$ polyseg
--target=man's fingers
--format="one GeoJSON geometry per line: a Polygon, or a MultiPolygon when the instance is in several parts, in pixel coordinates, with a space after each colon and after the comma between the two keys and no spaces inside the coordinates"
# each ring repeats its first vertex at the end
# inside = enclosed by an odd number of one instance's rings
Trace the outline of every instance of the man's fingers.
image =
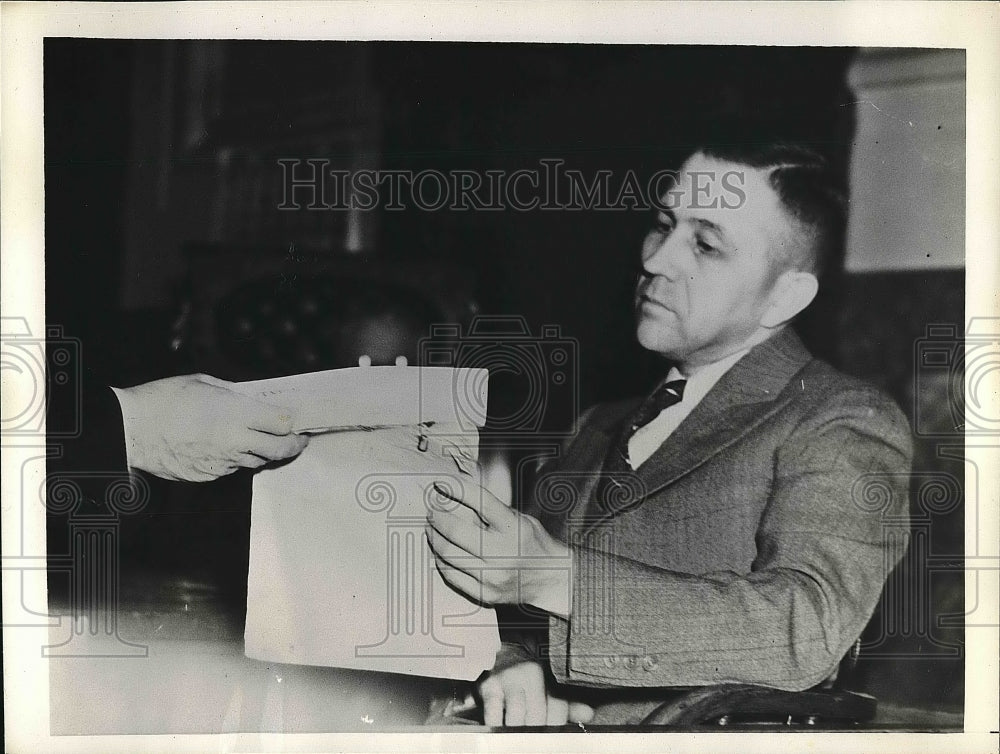
{"type": "Polygon", "coordinates": [[[469,509],[458,505],[454,510],[445,511],[437,510],[428,514],[428,522],[441,536],[470,553],[478,555],[482,552],[482,538],[484,529],[475,513],[469,509]]]}
{"type": "Polygon", "coordinates": [[[526,662],[510,666],[489,675],[479,684],[478,689],[483,704],[484,722],[489,726],[540,726],[546,723],[546,698],[544,674],[542,667],[536,662],[526,662]]]}
{"type": "Polygon", "coordinates": [[[494,677],[489,677],[480,685],[479,690],[483,702],[484,724],[490,727],[501,727],[503,723],[503,690],[499,680],[494,677]]]}
{"type": "Polygon", "coordinates": [[[207,481],[234,473],[239,467],[236,457],[226,459],[220,458],[197,458],[191,460],[183,475],[178,475],[173,478],[191,481],[207,481]]]}
{"type": "Polygon", "coordinates": [[[230,406],[225,407],[227,411],[237,414],[240,420],[247,428],[275,435],[288,435],[294,427],[293,412],[290,408],[271,405],[233,389],[235,384],[204,374],[198,374],[194,377],[202,383],[225,390],[227,394],[218,396],[220,402],[229,401],[230,406]]]}
{"type": "Polygon", "coordinates": [[[239,453],[236,460],[240,467],[251,469],[258,469],[270,461],[267,459],[251,453],[239,453]]]}
{"type": "Polygon", "coordinates": [[[486,566],[485,561],[461,547],[453,543],[429,526],[425,530],[429,546],[435,555],[446,562],[450,566],[471,574],[477,573],[486,566]]]}
{"type": "Polygon", "coordinates": [[[572,723],[588,723],[593,719],[595,712],[591,706],[581,702],[570,702],[568,705],[568,721],[572,723]]]}
{"type": "Polygon", "coordinates": [[[480,496],[481,504],[481,508],[478,512],[480,517],[484,519],[489,526],[503,526],[507,524],[511,518],[518,515],[485,487],[480,487],[481,492],[480,496]]]}
{"type": "Polygon", "coordinates": [[[545,724],[551,726],[565,725],[568,720],[568,704],[566,700],[550,696],[547,699],[546,717],[545,724]]]}
{"type": "Polygon", "coordinates": [[[510,727],[519,727],[525,725],[526,709],[526,699],[525,692],[523,687],[516,687],[512,689],[508,687],[505,691],[505,716],[504,725],[510,727]]]}
{"type": "Polygon", "coordinates": [[[262,457],[270,461],[279,460],[295,456],[302,452],[308,442],[308,436],[291,434],[283,436],[278,436],[264,432],[255,431],[250,433],[248,445],[246,451],[262,457]]]}
{"type": "Polygon", "coordinates": [[[294,424],[293,411],[289,408],[273,406],[245,396],[239,396],[244,403],[243,409],[245,422],[247,427],[258,431],[280,436],[287,435],[292,431],[294,424]]]}
{"type": "Polygon", "coordinates": [[[546,706],[546,695],[543,675],[538,672],[537,677],[533,677],[534,681],[525,686],[525,726],[542,726],[546,724],[547,711],[546,706]]]}
{"type": "Polygon", "coordinates": [[[511,517],[516,515],[510,508],[484,487],[478,487],[478,494],[469,500],[462,499],[442,485],[435,483],[434,487],[442,496],[461,504],[454,510],[457,512],[466,509],[490,526],[499,526],[507,523],[511,517]]]}
{"type": "Polygon", "coordinates": [[[435,563],[438,570],[445,582],[458,591],[476,601],[487,603],[486,595],[484,595],[482,583],[478,579],[450,564],[439,554],[435,552],[435,563]]]}

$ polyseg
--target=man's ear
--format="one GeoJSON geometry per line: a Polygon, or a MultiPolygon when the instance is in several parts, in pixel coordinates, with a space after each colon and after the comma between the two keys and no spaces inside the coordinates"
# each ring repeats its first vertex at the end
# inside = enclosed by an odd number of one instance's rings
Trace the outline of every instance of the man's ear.
{"type": "Polygon", "coordinates": [[[769,306],[761,320],[763,326],[769,328],[775,328],[787,323],[808,306],[816,296],[818,289],[818,280],[814,274],[799,270],[786,270],[780,276],[772,288],[769,298],[769,306]]]}

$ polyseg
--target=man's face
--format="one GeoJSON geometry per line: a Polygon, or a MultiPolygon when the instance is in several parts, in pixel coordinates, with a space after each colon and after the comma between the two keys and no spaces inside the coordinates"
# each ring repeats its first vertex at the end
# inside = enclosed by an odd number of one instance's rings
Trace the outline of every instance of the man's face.
{"type": "Polygon", "coordinates": [[[683,166],[678,184],[661,203],[672,210],[658,212],[657,223],[644,240],[642,255],[643,271],[636,288],[637,337],[642,346],[691,368],[710,363],[739,350],[752,337],[762,333],[761,320],[767,310],[777,276],[771,253],[777,244],[786,243],[791,236],[790,223],[763,171],[695,153],[683,166]]]}

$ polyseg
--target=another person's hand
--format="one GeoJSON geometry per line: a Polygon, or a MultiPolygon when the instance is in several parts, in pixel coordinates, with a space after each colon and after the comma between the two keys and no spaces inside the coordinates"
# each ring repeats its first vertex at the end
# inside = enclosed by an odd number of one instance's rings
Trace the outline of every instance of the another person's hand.
{"type": "Polygon", "coordinates": [[[513,665],[491,673],[479,684],[478,689],[483,702],[485,724],[492,727],[509,726],[556,726],[571,723],[587,723],[593,718],[594,710],[582,702],[572,702],[552,696],[546,689],[543,669],[538,663],[529,661],[513,665]]]}
{"type": "Polygon", "coordinates": [[[122,409],[129,466],[165,479],[200,482],[213,480],[242,468],[257,468],[269,462],[297,456],[308,443],[308,436],[291,434],[293,423],[290,410],[269,405],[230,389],[231,383],[202,374],[166,378],[129,388],[115,388],[122,409]]]}
{"type": "Polygon", "coordinates": [[[461,500],[438,485],[440,495],[460,504],[447,506],[445,510],[429,510],[426,535],[441,575],[451,586],[473,599],[488,604],[531,604],[558,616],[569,617],[572,552],[567,546],[550,535],[538,520],[509,508],[485,488],[475,486],[473,494],[476,499],[461,500]]]}

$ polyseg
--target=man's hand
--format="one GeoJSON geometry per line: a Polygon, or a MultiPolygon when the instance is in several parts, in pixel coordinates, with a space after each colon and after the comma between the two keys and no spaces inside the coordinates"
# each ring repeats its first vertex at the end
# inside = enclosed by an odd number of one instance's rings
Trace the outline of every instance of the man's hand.
{"type": "Polygon", "coordinates": [[[567,723],[587,723],[593,718],[594,710],[589,706],[580,702],[570,702],[550,695],[546,689],[543,668],[537,662],[524,662],[490,673],[479,685],[478,689],[483,702],[485,725],[493,727],[563,725],[567,723]]]}
{"type": "Polygon", "coordinates": [[[538,520],[510,509],[485,488],[475,487],[476,499],[460,500],[439,486],[435,486],[446,503],[441,509],[429,511],[426,535],[441,575],[451,586],[475,600],[490,604],[530,604],[557,615],[568,617],[570,611],[571,555],[569,548],[548,534],[538,520]]]}
{"type": "Polygon", "coordinates": [[[269,462],[297,456],[308,443],[308,437],[291,434],[292,420],[290,411],[265,404],[230,389],[231,383],[201,374],[167,378],[129,388],[114,389],[122,408],[129,466],[165,479],[201,482],[227,475],[242,467],[257,468],[269,462]]]}

